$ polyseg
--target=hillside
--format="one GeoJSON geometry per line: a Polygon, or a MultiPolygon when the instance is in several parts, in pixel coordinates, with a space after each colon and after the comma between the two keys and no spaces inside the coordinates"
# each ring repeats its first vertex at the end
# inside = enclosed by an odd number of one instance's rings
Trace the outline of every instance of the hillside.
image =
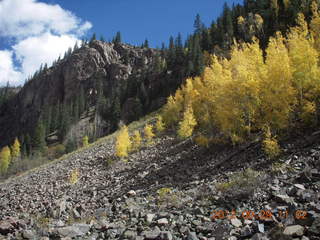
{"type": "Polygon", "coordinates": [[[33,142],[27,141],[27,135],[33,139],[35,130],[40,121],[44,125],[47,136],[55,132],[59,138],[59,142],[65,142],[71,138],[70,127],[75,128],[76,136],[72,136],[72,141],[77,142],[86,134],[93,138],[97,138],[112,132],[116,129],[118,121],[130,122],[153,110],[157,109],[165,102],[165,98],[180,85],[181,80],[173,78],[162,69],[154,70],[156,66],[161,63],[160,52],[154,49],[136,47],[120,43],[109,43],[96,40],[92,41],[69,52],[64,58],[59,60],[50,68],[45,67],[37,72],[33,78],[29,80],[17,94],[0,106],[0,136],[2,140],[0,146],[6,146],[17,136],[23,144],[35,148],[33,142]],[[93,108],[94,110],[93,118],[85,129],[77,128],[81,115],[86,114],[93,108]]]}
{"type": "Polygon", "coordinates": [[[168,47],[154,49],[149,47],[148,39],[141,47],[121,43],[120,31],[111,42],[96,39],[96,35],[69,50],[49,67],[45,64],[20,88],[0,88],[0,239],[64,239],[209,240],[320,240],[320,33],[320,19],[319,0],[245,0],[243,5],[224,6],[221,16],[208,27],[203,24],[198,14],[194,24],[195,31],[183,43],[181,34],[170,38],[168,47]]]}
{"type": "MultiPolygon", "coordinates": [[[[317,133],[306,137],[283,143],[284,155],[274,164],[259,151],[260,142],[234,147],[216,147],[210,150],[197,146],[191,140],[181,141],[177,140],[172,133],[168,132],[156,138],[153,145],[144,147],[138,152],[130,154],[127,162],[114,159],[114,135],[109,136],[86,148],[71,154],[59,161],[47,165],[33,171],[8,180],[0,185],[0,232],[3,239],[54,239],[216,239],[320,239],[320,218],[319,193],[320,171],[319,167],[320,145],[317,133]],[[211,214],[216,210],[231,211],[236,210],[237,219],[230,220],[218,214],[211,214]],[[254,220],[249,220],[240,214],[245,211],[253,211],[260,215],[254,220]],[[69,177],[73,170],[77,170],[79,173],[76,184],[72,184],[69,177]],[[272,213],[273,217],[267,215],[269,209],[272,213]],[[249,168],[244,174],[237,173],[249,168]],[[282,215],[287,210],[288,216],[282,215]]],[[[140,128],[147,122],[141,121],[130,126],[131,130],[140,128]]]]}

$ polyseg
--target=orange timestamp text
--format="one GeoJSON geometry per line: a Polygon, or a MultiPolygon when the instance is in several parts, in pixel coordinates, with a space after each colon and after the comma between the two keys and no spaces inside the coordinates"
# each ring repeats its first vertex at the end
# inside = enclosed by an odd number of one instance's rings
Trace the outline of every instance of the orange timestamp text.
{"type": "MultiPolygon", "coordinates": [[[[258,212],[256,212],[252,210],[245,210],[239,213],[234,210],[231,211],[227,210],[214,210],[211,214],[210,216],[212,220],[221,219],[227,219],[242,218],[246,220],[271,220],[275,217],[277,217],[281,219],[284,219],[289,217],[289,212],[286,210],[277,210],[277,212],[276,212],[269,210],[262,210],[258,212]]],[[[293,212],[293,214],[294,218],[299,220],[304,219],[306,219],[308,215],[308,212],[304,210],[297,210],[293,212]]]]}

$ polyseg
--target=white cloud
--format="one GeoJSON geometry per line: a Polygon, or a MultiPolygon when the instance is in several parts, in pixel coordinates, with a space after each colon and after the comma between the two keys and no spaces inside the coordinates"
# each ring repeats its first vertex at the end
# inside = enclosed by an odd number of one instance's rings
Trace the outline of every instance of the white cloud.
{"type": "Polygon", "coordinates": [[[15,84],[18,82],[23,83],[24,79],[38,69],[43,62],[49,65],[69,48],[74,46],[75,42],[79,40],[92,26],[91,22],[81,20],[72,13],[62,8],[58,5],[52,5],[40,2],[36,0],[0,0],[0,37],[9,39],[13,44],[12,49],[6,49],[1,51],[0,60],[0,85],[4,85],[7,80],[15,84]],[[15,68],[13,62],[13,56],[16,56],[16,60],[21,64],[20,71],[15,68]]]}
{"type": "Polygon", "coordinates": [[[11,51],[3,50],[5,51],[0,51],[0,85],[3,84],[3,85],[7,83],[9,80],[10,84],[12,84],[14,85],[19,83],[21,81],[22,75],[21,73],[14,68],[14,63],[13,65],[12,57],[13,53],[11,51]]]}
{"type": "Polygon", "coordinates": [[[46,63],[50,66],[54,60],[56,60],[60,55],[63,57],[64,52],[70,47],[74,46],[78,39],[72,36],[68,35],[64,35],[58,36],[47,33],[43,34],[43,35],[35,37],[31,37],[21,41],[17,44],[13,46],[17,59],[21,63],[23,72],[22,71],[23,77],[27,77],[33,74],[39,67],[41,63],[46,63]]]}

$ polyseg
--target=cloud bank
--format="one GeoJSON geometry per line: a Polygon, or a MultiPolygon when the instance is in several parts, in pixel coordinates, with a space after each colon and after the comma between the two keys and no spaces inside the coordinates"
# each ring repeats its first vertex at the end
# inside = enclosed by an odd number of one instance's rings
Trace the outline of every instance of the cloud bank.
{"type": "Polygon", "coordinates": [[[78,40],[93,26],[89,21],[83,21],[69,11],[63,9],[58,5],[52,5],[34,0],[2,0],[0,3],[0,38],[4,39],[12,43],[10,48],[6,49],[0,49],[0,86],[3,85],[8,81],[13,85],[22,84],[26,78],[34,73],[42,63],[46,63],[50,66],[52,62],[65,52],[69,47],[73,47],[78,40]]]}

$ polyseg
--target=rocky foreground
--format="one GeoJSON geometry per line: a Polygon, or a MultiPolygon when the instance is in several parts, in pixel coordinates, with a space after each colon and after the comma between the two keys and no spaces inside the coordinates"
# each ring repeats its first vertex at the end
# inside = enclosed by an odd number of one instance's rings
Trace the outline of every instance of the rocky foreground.
{"type": "Polygon", "coordinates": [[[132,153],[127,162],[114,159],[113,139],[109,138],[91,147],[70,155],[64,160],[50,164],[40,169],[12,179],[0,185],[0,239],[149,239],[168,240],[175,239],[200,240],[241,239],[264,240],[298,239],[305,240],[320,239],[320,143],[316,140],[304,148],[297,142],[283,146],[284,156],[278,161],[269,161],[260,151],[259,143],[252,143],[239,148],[227,147],[218,147],[208,150],[196,146],[189,140],[181,142],[170,136],[161,136],[152,146],[144,147],[140,152],[132,153]],[[79,173],[74,179],[76,183],[71,183],[70,174],[79,173]]]}

